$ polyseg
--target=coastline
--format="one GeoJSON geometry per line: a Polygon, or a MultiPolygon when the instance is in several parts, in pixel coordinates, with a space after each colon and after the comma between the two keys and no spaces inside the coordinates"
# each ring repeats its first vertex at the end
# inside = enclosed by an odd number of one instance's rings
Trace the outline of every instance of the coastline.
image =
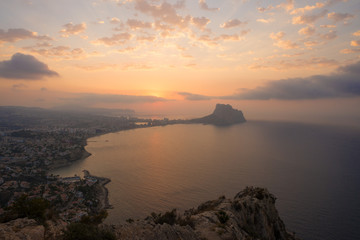
{"type": "MultiPolygon", "coordinates": [[[[100,204],[98,208],[98,211],[105,209],[112,209],[113,207],[109,202],[109,191],[106,186],[106,184],[110,183],[111,179],[104,177],[102,177],[89,174],[91,173],[87,170],[85,169],[81,171],[85,172],[84,173],[84,177],[86,177],[93,178],[97,180],[98,188],[97,187],[96,192],[97,199],[98,199],[100,204]]],[[[88,138],[84,139],[82,146],[83,148],[81,152],[81,156],[75,159],[69,160],[65,160],[61,162],[52,164],[47,170],[47,172],[53,171],[61,168],[68,167],[75,163],[76,162],[84,160],[93,155],[84,148],[88,145],[88,140],[91,138],[98,136],[104,135],[110,133],[114,133],[112,132],[107,132],[105,133],[100,134],[96,134],[93,136],[89,136],[88,138]]],[[[113,132],[117,132],[119,131],[115,131],[113,132]]],[[[119,130],[122,131],[124,130],[119,130]]]]}
{"type": "Polygon", "coordinates": [[[91,175],[89,171],[87,170],[83,170],[85,179],[86,178],[92,178],[97,179],[98,186],[99,186],[97,194],[97,197],[100,203],[99,210],[106,209],[111,209],[112,207],[109,202],[109,192],[105,185],[111,182],[111,179],[108,178],[91,175]]]}
{"type": "MultiPolygon", "coordinates": [[[[81,157],[74,160],[66,160],[63,162],[59,163],[55,163],[51,165],[47,171],[51,171],[59,169],[65,167],[69,166],[78,161],[84,160],[90,156],[92,155],[92,154],[86,151],[85,148],[82,150],[81,157]]],[[[83,146],[85,147],[87,144],[83,146]]]]}

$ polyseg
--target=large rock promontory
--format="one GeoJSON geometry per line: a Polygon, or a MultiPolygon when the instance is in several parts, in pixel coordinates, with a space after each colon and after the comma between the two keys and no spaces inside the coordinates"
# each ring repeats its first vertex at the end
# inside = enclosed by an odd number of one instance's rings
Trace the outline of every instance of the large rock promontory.
{"type": "Polygon", "coordinates": [[[231,105],[227,104],[217,104],[215,109],[213,113],[207,116],[200,118],[190,120],[191,123],[196,123],[211,124],[219,126],[225,126],[240,123],[246,122],[246,121],[241,110],[233,109],[231,105]]]}

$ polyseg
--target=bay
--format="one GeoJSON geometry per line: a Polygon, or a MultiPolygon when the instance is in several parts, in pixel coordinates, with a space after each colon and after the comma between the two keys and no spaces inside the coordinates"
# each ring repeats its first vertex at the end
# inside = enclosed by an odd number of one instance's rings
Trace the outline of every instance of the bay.
{"type": "Polygon", "coordinates": [[[214,199],[222,195],[232,197],[246,186],[256,186],[265,187],[278,198],[276,205],[288,229],[296,232],[298,236],[304,239],[357,239],[360,219],[360,131],[348,128],[294,123],[251,121],[246,123],[228,127],[194,124],[137,129],[108,134],[88,139],[86,150],[92,154],[89,158],[52,172],[64,176],[81,175],[82,170],[87,169],[92,174],[112,179],[108,186],[110,203],[114,208],[109,211],[108,223],[120,223],[129,218],[135,219],[147,217],[151,212],[163,212],[176,208],[181,211],[196,206],[204,201],[214,199]]]}

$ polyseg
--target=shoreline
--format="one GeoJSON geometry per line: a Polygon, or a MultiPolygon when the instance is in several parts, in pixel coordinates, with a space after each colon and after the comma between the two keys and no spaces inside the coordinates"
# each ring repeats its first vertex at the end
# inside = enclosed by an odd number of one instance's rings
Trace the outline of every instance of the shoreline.
{"type": "MultiPolygon", "coordinates": [[[[61,168],[70,166],[71,165],[76,162],[84,160],[92,155],[92,154],[85,150],[85,148],[84,149],[82,152],[81,157],[75,160],[70,160],[72,161],[67,160],[63,163],[56,163],[51,165],[47,170],[47,172],[57,170],[61,168]]],[[[84,148],[87,145],[87,144],[84,146],[84,148]]]]}
{"type": "MultiPolygon", "coordinates": [[[[97,198],[100,202],[99,211],[104,209],[104,210],[113,208],[109,201],[109,191],[106,186],[107,184],[111,182],[111,179],[104,177],[97,176],[93,175],[91,175],[89,171],[85,169],[83,169],[84,177],[94,178],[97,179],[98,189],[97,187],[96,194],[97,198]]],[[[107,134],[112,133],[118,132],[126,130],[131,130],[129,129],[123,129],[116,131],[112,132],[108,132],[100,134],[96,134],[92,136],[90,136],[83,140],[82,145],[83,148],[80,157],[74,160],[64,160],[64,162],[52,164],[46,171],[47,173],[63,168],[68,167],[75,163],[86,159],[92,155],[92,153],[88,152],[85,148],[88,144],[88,140],[94,137],[95,137],[107,134]]]]}
{"type": "Polygon", "coordinates": [[[106,209],[111,209],[113,208],[111,204],[109,202],[109,191],[106,187],[105,185],[111,182],[111,179],[108,178],[91,175],[89,171],[87,170],[83,170],[84,176],[86,178],[96,178],[99,185],[99,189],[100,193],[97,193],[97,197],[100,202],[100,205],[99,210],[106,209]]]}

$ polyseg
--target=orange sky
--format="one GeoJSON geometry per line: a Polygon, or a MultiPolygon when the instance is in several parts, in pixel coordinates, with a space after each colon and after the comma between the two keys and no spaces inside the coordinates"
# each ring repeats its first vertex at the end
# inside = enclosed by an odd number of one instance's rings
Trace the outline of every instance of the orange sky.
{"type": "Polygon", "coordinates": [[[359,18],[360,2],[356,0],[321,0],[317,1],[283,0],[266,1],[232,0],[217,1],[213,0],[80,0],[74,1],[14,0],[0,2],[0,105],[36,106],[49,108],[59,106],[131,108],[140,113],[179,115],[200,115],[212,110],[216,102],[229,103],[243,110],[253,119],[295,119],[306,116],[307,120],[327,120],[332,116],[341,115],[348,122],[355,122],[360,119],[359,104],[360,35],[359,18]]]}

